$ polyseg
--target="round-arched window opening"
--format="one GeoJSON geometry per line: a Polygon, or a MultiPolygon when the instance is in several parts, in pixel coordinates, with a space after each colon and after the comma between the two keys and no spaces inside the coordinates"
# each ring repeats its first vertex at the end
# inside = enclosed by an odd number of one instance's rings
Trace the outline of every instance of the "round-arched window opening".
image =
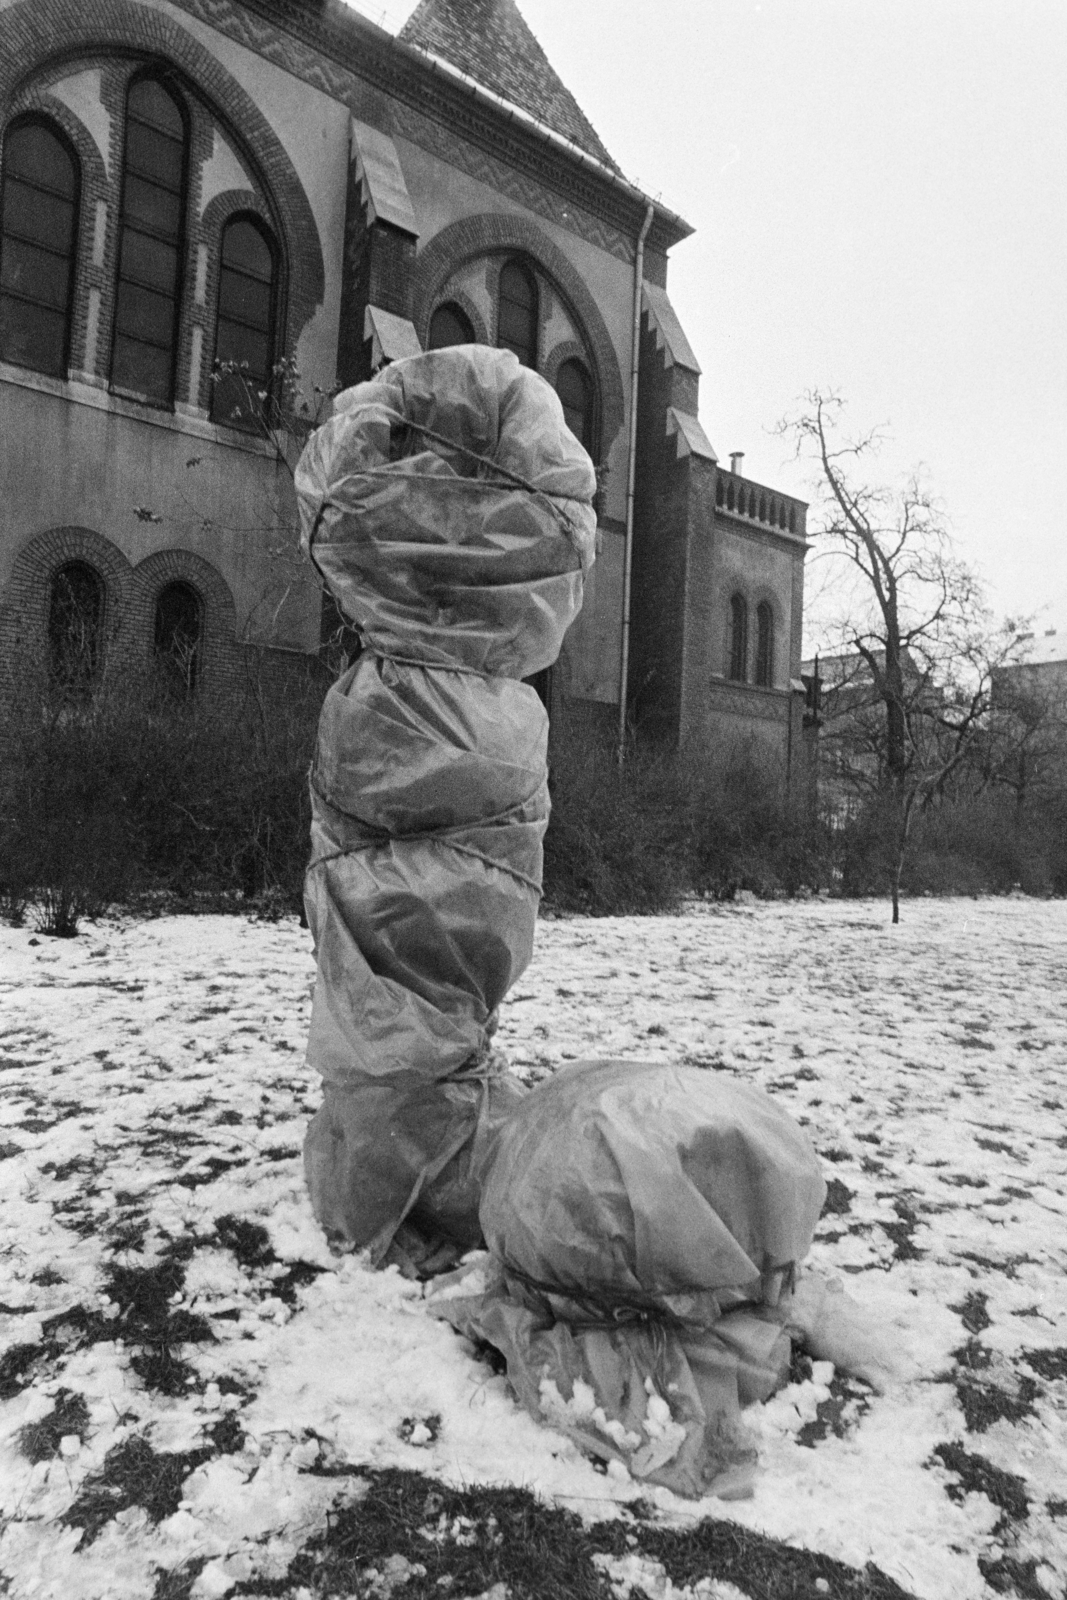
{"type": "Polygon", "coordinates": [[[555,388],[562,405],[565,420],[569,429],[589,453],[593,454],[594,416],[594,394],[592,381],[584,365],[576,359],[569,359],[562,363],[557,374],[555,388]]]}
{"type": "Polygon", "coordinates": [[[764,601],[757,606],[756,684],[763,687],[773,687],[774,677],[774,619],[772,607],[768,602],[764,601]]]}
{"type": "Polygon", "coordinates": [[[538,346],[538,298],[537,287],[533,276],[524,265],[516,261],[507,261],[501,271],[498,292],[497,347],[511,349],[522,364],[536,371],[538,346]]]}
{"type": "Polygon", "coordinates": [[[203,610],[202,601],[194,588],[186,582],[175,581],[168,584],[158,595],[155,609],[154,650],[162,688],[169,698],[186,699],[194,693],[197,683],[202,636],[203,610]]]}
{"type": "Polygon", "coordinates": [[[748,606],[744,597],[736,592],[730,599],[730,628],[728,677],[739,682],[747,682],[748,636],[748,606]]]}
{"type": "Polygon", "coordinates": [[[274,240],[257,216],[240,215],[227,222],[221,237],[215,355],[216,373],[211,408],[211,420],[253,431],[266,414],[273,381],[274,332],[277,292],[277,251],[274,240]]]}
{"type": "Polygon", "coordinates": [[[464,311],[455,302],[447,302],[436,309],[431,317],[427,348],[433,350],[476,342],[473,326],[464,311]]]}
{"type": "Polygon", "coordinates": [[[4,137],[0,194],[0,359],[63,379],[67,374],[79,196],[79,167],[75,156],[60,131],[44,120],[33,118],[11,126],[4,137]]]}
{"type": "Polygon", "coordinates": [[[54,575],[51,585],[48,624],[49,664],[52,678],[56,685],[74,694],[88,694],[98,679],[102,660],[102,639],[105,597],[104,581],[92,566],[82,561],[64,563],[54,575]]]}

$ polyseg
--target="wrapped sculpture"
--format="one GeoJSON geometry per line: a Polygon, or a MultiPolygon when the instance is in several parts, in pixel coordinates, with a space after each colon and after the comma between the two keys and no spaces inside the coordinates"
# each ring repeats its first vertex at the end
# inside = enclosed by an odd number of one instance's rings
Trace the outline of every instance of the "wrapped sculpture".
{"type": "Polygon", "coordinates": [[[403,360],[337,398],[332,419],[312,436],[297,467],[296,482],[306,552],[362,639],[362,654],[325,697],[312,776],[312,854],[304,893],[319,964],[307,1055],[324,1079],[324,1104],[309,1129],[304,1158],[315,1212],[330,1235],[381,1260],[390,1252],[443,1260],[480,1239],[471,1161],[520,1094],[519,1085],[495,1072],[490,1043],[500,1000],[531,957],[547,813],[547,715],[534,689],[520,681],[555,662],[565,630],[581,606],[583,579],[595,550],[595,474],[588,456],[567,429],[554,390],[508,352],[468,345],[403,360]]]}

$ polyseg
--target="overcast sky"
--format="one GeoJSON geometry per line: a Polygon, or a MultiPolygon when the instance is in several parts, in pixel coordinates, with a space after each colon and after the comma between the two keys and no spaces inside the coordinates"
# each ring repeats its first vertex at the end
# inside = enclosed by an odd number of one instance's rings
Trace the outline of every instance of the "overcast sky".
{"type": "MultiPolygon", "coordinates": [[[[668,290],[703,369],[700,417],[720,457],[744,449],[746,475],[806,497],[807,474],[771,430],[812,385],[840,390],[857,431],[885,423],[891,436],[877,472],[890,483],[923,464],[965,555],[982,573],[997,612],[1041,612],[1039,627],[1067,624],[1067,0],[546,0],[518,0],[526,21],[626,175],[686,217],[697,233],[671,252],[668,290]]],[[[411,0],[358,0],[358,8],[394,31],[414,8],[411,0]]]]}

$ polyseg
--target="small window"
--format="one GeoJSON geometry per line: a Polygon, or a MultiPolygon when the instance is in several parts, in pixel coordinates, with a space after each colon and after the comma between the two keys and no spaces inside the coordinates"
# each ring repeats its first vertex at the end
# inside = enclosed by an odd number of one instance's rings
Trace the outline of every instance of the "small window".
{"type": "Polygon", "coordinates": [[[555,387],[563,408],[565,420],[569,429],[591,455],[593,450],[593,431],[594,411],[592,382],[584,365],[576,359],[562,362],[557,375],[555,387]]]}
{"type": "Polygon", "coordinates": [[[275,305],[275,250],[260,220],[243,215],[227,222],[221,241],[215,362],[226,367],[215,382],[211,411],[212,420],[246,428],[254,427],[271,388],[275,305]]]}
{"type": "Polygon", "coordinates": [[[730,606],[729,676],[732,680],[743,682],[747,680],[748,630],[748,608],[747,603],[742,595],[736,593],[731,597],[730,606]]]}
{"type": "Polygon", "coordinates": [[[497,343],[498,347],[512,350],[523,365],[536,370],[538,343],[538,299],[536,283],[526,267],[515,261],[508,261],[503,268],[499,279],[497,343]]]}
{"type": "Polygon", "coordinates": [[[198,674],[202,629],[202,603],[195,589],[188,583],[176,581],[167,585],[160,593],[156,601],[154,639],[155,655],[163,689],[170,698],[187,699],[195,690],[198,674]]]}
{"type": "Polygon", "coordinates": [[[87,563],[76,561],[64,564],[52,579],[48,624],[49,663],[53,681],[60,687],[74,694],[87,694],[98,679],[101,665],[105,589],[100,575],[87,563]]]}
{"type": "Polygon", "coordinates": [[[476,342],[473,328],[469,319],[459,306],[451,302],[438,307],[432,315],[429,328],[428,349],[432,350],[476,342]]]}
{"type": "Polygon", "coordinates": [[[772,687],[774,679],[774,622],[772,606],[765,601],[757,606],[757,619],[756,680],[757,686],[772,687]]]}
{"type": "Polygon", "coordinates": [[[31,119],[10,127],[3,143],[0,201],[0,359],[60,378],[66,377],[69,355],[72,290],[76,249],[79,184],[79,165],[64,139],[46,122],[31,119]]]}
{"type": "Polygon", "coordinates": [[[173,398],[185,207],[187,132],[183,109],[168,88],[154,77],[135,80],[128,92],[118,272],[111,374],[112,388],[159,406],[170,406],[173,398]]]}

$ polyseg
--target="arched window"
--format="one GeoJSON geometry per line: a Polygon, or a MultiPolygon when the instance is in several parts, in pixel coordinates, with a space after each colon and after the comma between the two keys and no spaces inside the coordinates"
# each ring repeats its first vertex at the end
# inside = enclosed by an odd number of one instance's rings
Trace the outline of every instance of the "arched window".
{"type": "Polygon", "coordinates": [[[502,269],[499,280],[497,342],[498,347],[512,350],[523,365],[536,370],[538,345],[538,300],[537,287],[532,275],[527,268],[517,261],[508,261],[502,269]]]}
{"type": "Polygon", "coordinates": [[[748,606],[742,594],[736,593],[731,597],[730,606],[729,677],[733,680],[743,682],[747,680],[748,634],[748,606]]]}
{"type": "Polygon", "coordinates": [[[271,388],[276,291],[276,248],[261,221],[245,214],[229,220],[224,229],[221,242],[215,361],[228,367],[215,382],[210,416],[216,421],[244,427],[252,427],[271,388]]]}
{"type": "Polygon", "coordinates": [[[77,236],[79,167],[72,150],[52,125],[36,118],[13,124],[3,141],[0,199],[0,359],[57,377],[66,377],[69,355],[71,304],[77,236]]]}
{"type": "Polygon", "coordinates": [[[450,301],[438,307],[431,317],[427,349],[432,350],[476,342],[473,328],[469,319],[460,307],[450,301]]]}
{"type": "Polygon", "coordinates": [[[198,674],[203,612],[202,603],[195,589],[187,582],[175,581],[167,584],[157,597],[155,612],[154,643],[157,664],[165,691],[174,698],[186,698],[194,692],[198,674]]]}
{"type": "Polygon", "coordinates": [[[105,592],[103,581],[94,568],[84,562],[72,561],[61,566],[52,579],[48,623],[49,664],[54,683],[74,693],[88,693],[98,676],[101,663],[105,592]]]}
{"type": "Polygon", "coordinates": [[[112,389],[161,406],[169,406],[173,399],[184,224],[188,134],[185,111],[175,94],[156,77],[143,77],[133,81],[127,94],[125,145],[118,270],[111,371],[112,389]]]}
{"type": "Polygon", "coordinates": [[[563,408],[565,420],[569,429],[589,453],[593,453],[594,411],[594,393],[591,379],[584,365],[579,360],[571,359],[562,363],[557,374],[555,387],[563,408]]]}
{"type": "Polygon", "coordinates": [[[764,600],[757,607],[757,636],[755,678],[757,685],[772,688],[774,679],[774,620],[772,606],[764,600]]]}

